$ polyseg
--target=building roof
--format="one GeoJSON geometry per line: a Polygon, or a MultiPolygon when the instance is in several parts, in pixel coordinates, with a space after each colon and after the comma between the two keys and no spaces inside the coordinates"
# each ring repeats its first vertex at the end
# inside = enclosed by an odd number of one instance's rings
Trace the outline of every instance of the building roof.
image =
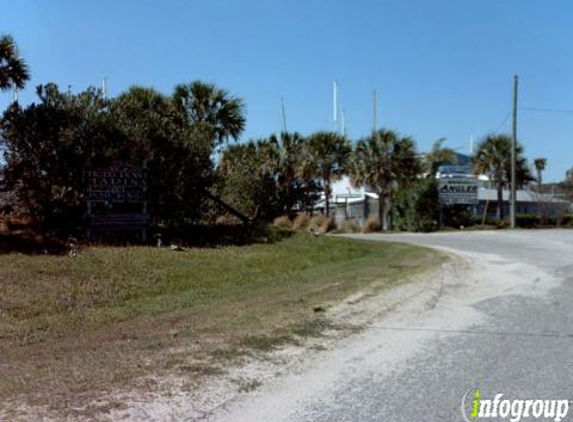
{"type": "MultiPolygon", "coordinates": [[[[530,190],[525,190],[521,189],[516,191],[516,198],[517,202],[535,202],[558,203],[568,204],[569,201],[552,196],[554,195],[536,193],[530,190]]],[[[497,201],[497,189],[481,188],[478,191],[478,199],[484,201],[497,201]]],[[[503,201],[509,201],[510,194],[509,190],[503,190],[503,201]]]]}

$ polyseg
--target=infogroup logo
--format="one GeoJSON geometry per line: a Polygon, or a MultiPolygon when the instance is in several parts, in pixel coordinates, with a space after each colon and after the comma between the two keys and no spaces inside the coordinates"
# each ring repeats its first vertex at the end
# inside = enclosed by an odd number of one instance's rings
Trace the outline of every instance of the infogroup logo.
{"type": "Polygon", "coordinates": [[[479,388],[471,388],[463,395],[461,405],[461,412],[464,421],[469,422],[485,419],[508,420],[511,422],[519,422],[523,420],[539,420],[560,422],[566,417],[569,411],[570,404],[570,400],[566,399],[509,399],[505,398],[503,393],[494,394],[493,399],[484,399],[479,388]]]}

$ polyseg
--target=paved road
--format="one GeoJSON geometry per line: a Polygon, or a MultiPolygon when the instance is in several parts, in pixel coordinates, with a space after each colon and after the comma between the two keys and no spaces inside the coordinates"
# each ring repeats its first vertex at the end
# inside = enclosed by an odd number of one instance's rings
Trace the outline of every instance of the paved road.
{"type": "MultiPolygon", "coordinates": [[[[231,408],[217,420],[241,421],[328,422],[399,421],[416,422],[463,421],[460,406],[464,393],[471,388],[479,387],[485,399],[501,393],[508,398],[523,399],[544,398],[573,399],[573,231],[542,231],[439,233],[441,234],[359,235],[352,236],[371,240],[407,242],[447,249],[460,257],[454,272],[446,277],[440,302],[433,309],[405,310],[379,322],[343,350],[329,354],[306,371],[279,381],[231,408]]],[[[573,420],[573,407],[565,420],[573,420]]]]}

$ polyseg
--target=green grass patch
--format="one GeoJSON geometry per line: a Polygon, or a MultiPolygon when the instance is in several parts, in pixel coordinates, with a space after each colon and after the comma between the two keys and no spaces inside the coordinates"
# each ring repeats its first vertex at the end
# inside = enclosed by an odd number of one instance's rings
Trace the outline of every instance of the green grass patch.
{"type": "Polygon", "coordinates": [[[147,385],[145,380],[172,372],[181,376],[194,377],[220,372],[228,362],[239,358],[248,351],[269,351],[283,344],[294,344],[300,336],[317,336],[326,324],[317,309],[326,309],[354,292],[373,284],[391,286],[441,263],[445,256],[428,249],[404,244],[380,243],[321,236],[317,237],[297,234],[277,243],[188,250],[181,252],[149,247],[97,247],[81,250],[77,257],[21,254],[0,255],[0,352],[3,374],[0,384],[0,396],[58,407],[72,399],[77,403],[92,399],[103,391],[147,385]]]}

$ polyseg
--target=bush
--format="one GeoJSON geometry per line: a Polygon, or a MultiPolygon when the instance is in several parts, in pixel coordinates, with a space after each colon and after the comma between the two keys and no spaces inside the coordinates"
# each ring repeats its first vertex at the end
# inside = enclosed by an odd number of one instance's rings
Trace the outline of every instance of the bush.
{"type": "Polygon", "coordinates": [[[297,215],[293,221],[293,228],[299,230],[297,229],[302,229],[306,228],[309,224],[310,222],[310,218],[308,214],[306,213],[302,213],[297,215]]]}
{"type": "Polygon", "coordinates": [[[438,229],[439,211],[438,184],[434,178],[428,179],[420,179],[409,189],[403,189],[398,192],[394,201],[394,207],[395,227],[401,230],[419,232],[428,232],[438,229]]]}
{"type": "Polygon", "coordinates": [[[541,224],[540,218],[539,216],[532,214],[517,214],[516,217],[516,226],[522,228],[533,228],[541,224]]]}
{"type": "Polygon", "coordinates": [[[480,217],[475,215],[467,206],[461,205],[454,205],[454,206],[443,207],[443,222],[444,226],[456,228],[465,228],[473,226],[477,224],[481,224],[480,217]]]}
{"type": "Polygon", "coordinates": [[[325,214],[319,214],[311,218],[310,222],[310,226],[318,228],[319,227],[325,222],[327,218],[325,214]]]}
{"type": "Polygon", "coordinates": [[[382,227],[380,221],[377,217],[371,217],[367,219],[362,228],[362,232],[365,233],[371,233],[373,232],[380,231],[382,227]]]}
{"type": "Polygon", "coordinates": [[[337,227],[336,223],[333,217],[328,217],[319,228],[319,232],[322,233],[326,233],[336,229],[337,227]]]}
{"type": "Polygon", "coordinates": [[[332,230],[336,229],[336,223],[332,217],[328,217],[324,214],[319,214],[311,219],[310,224],[310,228],[321,234],[326,233],[332,230]]]}
{"type": "Polygon", "coordinates": [[[569,215],[564,215],[566,216],[563,216],[559,219],[558,224],[559,226],[568,227],[573,227],[573,216],[569,215]]]}
{"type": "Polygon", "coordinates": [[[343,226],[341,230],[345,233],[356,233],[360,232],[360,227],[353,221],[346,221],[343,226]]]}
{"type": "Polygon", "coordinates": [[[292,223],[288,217],[289,216],[284,215],[282,216],[276,217],[273,221],[273,226],[278,227],[286,228],[290,228],[292,227],[292,223]]]}

